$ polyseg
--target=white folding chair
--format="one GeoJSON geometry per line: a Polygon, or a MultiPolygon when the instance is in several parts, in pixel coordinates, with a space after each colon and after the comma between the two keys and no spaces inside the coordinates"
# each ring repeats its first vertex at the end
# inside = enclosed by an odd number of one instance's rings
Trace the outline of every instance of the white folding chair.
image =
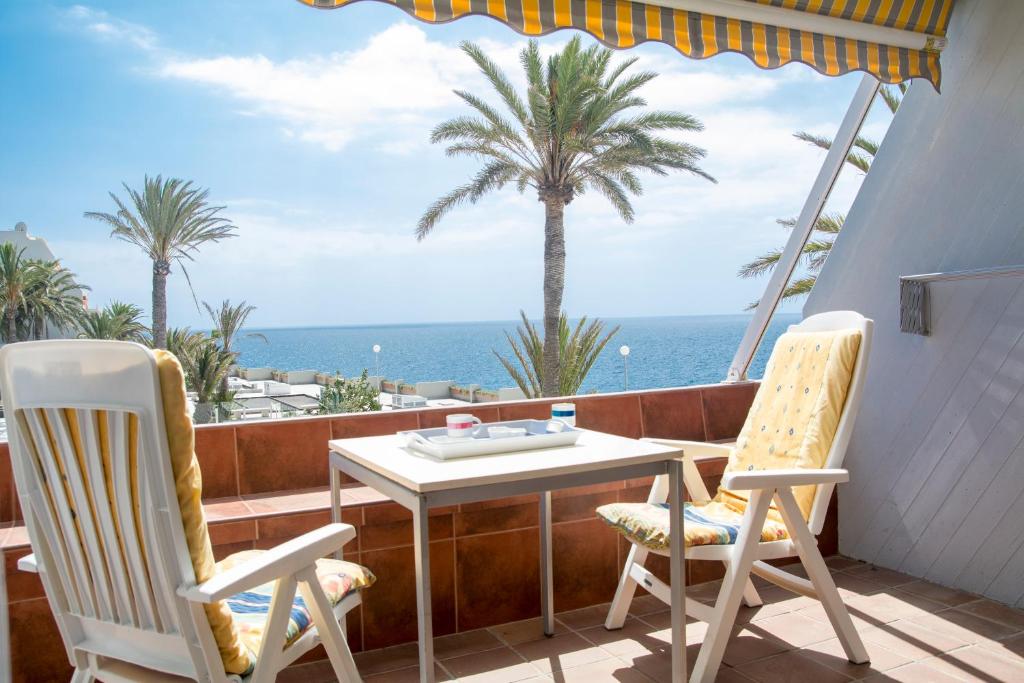
{"type": "MultiPolygon", "coordinates": [[[[816,468],[764,469],[757,464],[760,455],[744,453],[743,468],[736,448],[743,448],[744,432],[733,447],[700,442],[652,439],[684,449],[684,481],[693,505],[688,506],[684,528],[692,522],[691,515],[721,532],[713,541],[695,546],[687,539],[686,559],[721,561],[725,566],[725,575],[714,608],[687,597],[686,614],[709,624],[705,638],[692,670],[691,681],[714,681],[742,600],[749,606],[759,606],[762,602],[749,576],[751,572],[792,592],[820,600],[851,663],[866,663],[869,658],[816,544],[815,536],[821,532],[834,487],[850,478],[841,467],[861,399],[874,322],[852,311],[817,314],[788,329],[793,333],[839,333],[854,330],[861,334],[838,420],[824,461],[816,468]],[[723,498],[711,498],[692,458],[706,455],[730,457],[720,488],[746,498],[741,512],[719,514],[726,507],[703,508],[723,498]],[[807,579],[771,565],[765,561],[798,556],[806,571],[807,579]],[[815,486],[809,506],[802,508],[793,492],[815,486]],[[703,509],[716,510],[717,517],[700,516],[703,509]]],[[[665,505],[668,495],[668,476],[657,477],[646,504],[611,504],[598,509],[598,514],[624,534],[632,544],[605,625],[609,629],[622,628],[637,585],[669,604],[669,587],[643,566],[650,552],[668,556],[668,520],[665,505]]],[[[801,391],[801,387],[769,386],[767,373],[754,400],[753,410],[801,391]]],[[[770,364],[787,351],[784,336],[776,345],[770,364]]],[[[772,426],[753,424],[749,416],[743,430],[763,430],[772,426]]]]}
{"type": "Polygon", "coordinates": [[[372,583],[372,574],[357,565],[324,559],[356,536],[353,526],[330,524],[264,552],[250,551],[215,565],[200,501],[199,478],[180,367],[171,355],[131,343],[96,341],[44,341],[9,344],[0,350],[0,390],[4,397],[15,480],[34,554],[19,562],[20,569],[38,572],[78,682],[95,681],[273,681],[280,670],[322,641],[339,680],[356,682],[360,678],[339,622],[360,600],[359,588],[372,583]],[[227,673],[223,652],[232,648],[245,670],[227,673]],[[197,582],[196,567],[211,575],[197,582]],[[248,648],[247,637],[259,644],[248,648]]]}

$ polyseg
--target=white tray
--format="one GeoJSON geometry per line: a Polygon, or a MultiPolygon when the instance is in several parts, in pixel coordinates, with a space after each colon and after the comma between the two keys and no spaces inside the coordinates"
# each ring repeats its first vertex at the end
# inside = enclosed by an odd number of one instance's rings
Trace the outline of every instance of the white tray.
{"type": "Polygon", "coordinates": [[[405,438],[407,447],[441,460],[567,446],[575,444],[582,432],[558,420],[517,420],[508,422],[485,423],[476,427],[473,437],[449,438],[445,427],[397,432],[405,438]],[[525,428],[527,433],[522,436],[491,438],[487,428],[496,426],[525,428]]]}

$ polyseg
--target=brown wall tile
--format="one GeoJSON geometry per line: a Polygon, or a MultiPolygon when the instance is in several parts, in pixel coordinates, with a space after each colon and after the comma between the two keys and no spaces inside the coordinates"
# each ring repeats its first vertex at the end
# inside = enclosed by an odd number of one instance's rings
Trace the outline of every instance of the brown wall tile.
{"type": "Polygon", "coordinates": [[[552,519],[555,523],[573,520],[594,519],[596,508],[601,505],[616,502],[621,488],[611,489],[568,497],[553,498],[552,505],[552,519]]]}
{"type": "Polygon", "coordinates": [[[0,524],[13,521],[15,519],[14,512],[14,505],[15,489],[11,464],[9,446],[5,441],[0,444],[0,524]]]}
{"type": "Polygon", "coordinates": [[[639,393],[640,407],[642,418],[643,435],[648,437],[704,441],[705,437],[701,390],[686,391],[670,390],[639,393]]]}
{"type": "Polygon", "coordinates": [[[330,438],[331,426],[327,420],[309,420],[303,419],[259,423],[237,427],[238,462],[241,494],[246,494],[321,487],[328,483],[328,469],[327,442],[330,438]]]}
{"type": "Polygon", "coordinates": [[[330,421],[332,438],[336,439],[394,434],[399,431],[418,429],[419,419],[415,411],[398,410],[375,413],[356,414],[333,417],[330,421]]]}
{"type": "Polygon", "coordinates": [[[45,597],[42,583],[38,575],[33,573],[20,571],[17,567],[17,561],[22,557],[31,553],[31,548],[25,547],[4,552],[3,561],[3,568],[5,572],[7,588],[7,600],[11,602],[45,597]]]}
{"type": "Polygon", "coordinates": [[[242,520],[231,522],[209,523],[208,527],[211,543],[215,545],[244,542],[251,542],[257,539],[256,520],[242,520]]]}
{"type": "Polygon", "coordinates": [[[239,495],[235,434],[235,426],[203,425],[195,429],[195,450],[202,474],[202,491],[204,499],[213,499],[239,495]]]}
{"type": "MultiPolygon", "coordinates": [[[[413,547],[406,546],[360,553],[360,562],[371,569],[379,581],[363,593],[363,645],[366,650],[417,640],[416,598],[413,547]]],[[[455,632],[455,616],[453,540],[430,543],[431,583],[434,636],[455,632]]]]}
{"type": "Polygon", "coordinates": [[[456,569],[458,597],[458,629],[462,631],[538,616],[540,612],[539,589],[539,533],[537,529],[525,529],[515,531],[456,538],[456,569]]]}
{"type": "Polygon", "coordinates": [[[754,381],[734,384],[723,384],[710,387],[703,387],[701,391],[706,429],[706,439],[710,441],[735,438],[739,433],[751,405],[759,384],[754,381]]]}
{"type": "MultiPolygon", "coordinates": [[[[414,541],[413,527],[411,519],[380,524],[368,524],[359,528],[359,541],[361,550],[374,550],[382,548],[408,545],[412,545],[414,541]]],[[[429,515],[429,536],[432,541],[453,537],[453,526],[452,513],[440,515],[429,515]]]]}
{"type": "Polygon", "coordinates": [[[587,397],[576,402],[577,418],[577,425],[581,427],[638,439],[641,435],[640,403],[637,394],[615,394],[617,395],[587,397]]]}
{"type": "Polygon", "coordinates": [[[532,419],[548,419],[551,415],[551,406],[553,402],[549,401],[532,401],[519,403],[500,404],[498,408],[501,421],[532,419]]]}
{"type": "Polygon", "coordinates": [[[460,512],[455,513],[454,518],[455,535],[459,537],[477,534],[536,526],[539,524],[539,507],[537,503],[526,503],[510,506],[460,512]]]}
{"type": "Polygon", "coordinates": [[[291,539],[330,523],[330,510],[324,510],[315,512],[267,517],[256,520],[257,530],[258,547],[267,547],[263,542],[268,541],[272,546],[284,540],[291,539]]]}
{"type": "Polygon", "coordinates": [[[244,541],[236,543],[230,543],[219,545],[214,545],[212,548],[215,561],[218,563],[230,555],[240,552],[253,550],[255,543],[252,541],[244,541]]]}
{"type": "Polygon", "coordinates": [[[594,519],[554,525],[552,529],[553,567],[555,606],[556,611],[564,611],[601,603],[610,600],[613,596],[622,566],[618,561],[616,549],[617,535],[599,520],[594,519]]]}

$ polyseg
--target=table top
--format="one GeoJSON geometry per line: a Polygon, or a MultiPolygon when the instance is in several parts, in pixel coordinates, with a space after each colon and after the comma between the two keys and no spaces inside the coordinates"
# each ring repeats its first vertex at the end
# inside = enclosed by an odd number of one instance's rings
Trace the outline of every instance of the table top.
{"type": "Polygon", "coordinates": [[[582,434],[575,445],[561,447],[464,458],[442,461],[406,447],[404,436],[392,435],[331,440],[328,445],[331,451],[415,492],[424,493],[473,486],[505,483],[670,460],[682,454],[680,449],[659,444],[582,429],[582,434]]]}

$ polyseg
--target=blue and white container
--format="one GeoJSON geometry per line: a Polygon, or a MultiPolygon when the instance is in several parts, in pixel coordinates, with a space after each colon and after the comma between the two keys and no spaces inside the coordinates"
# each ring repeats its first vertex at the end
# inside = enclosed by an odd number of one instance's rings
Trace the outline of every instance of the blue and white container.
{"type": "Polygon", "coordinates": [[[574,403],[557,403],[552,405],[551,416],[553,420],[559,420],[571,426],[576,426],[576,408],[574,403]]]}

